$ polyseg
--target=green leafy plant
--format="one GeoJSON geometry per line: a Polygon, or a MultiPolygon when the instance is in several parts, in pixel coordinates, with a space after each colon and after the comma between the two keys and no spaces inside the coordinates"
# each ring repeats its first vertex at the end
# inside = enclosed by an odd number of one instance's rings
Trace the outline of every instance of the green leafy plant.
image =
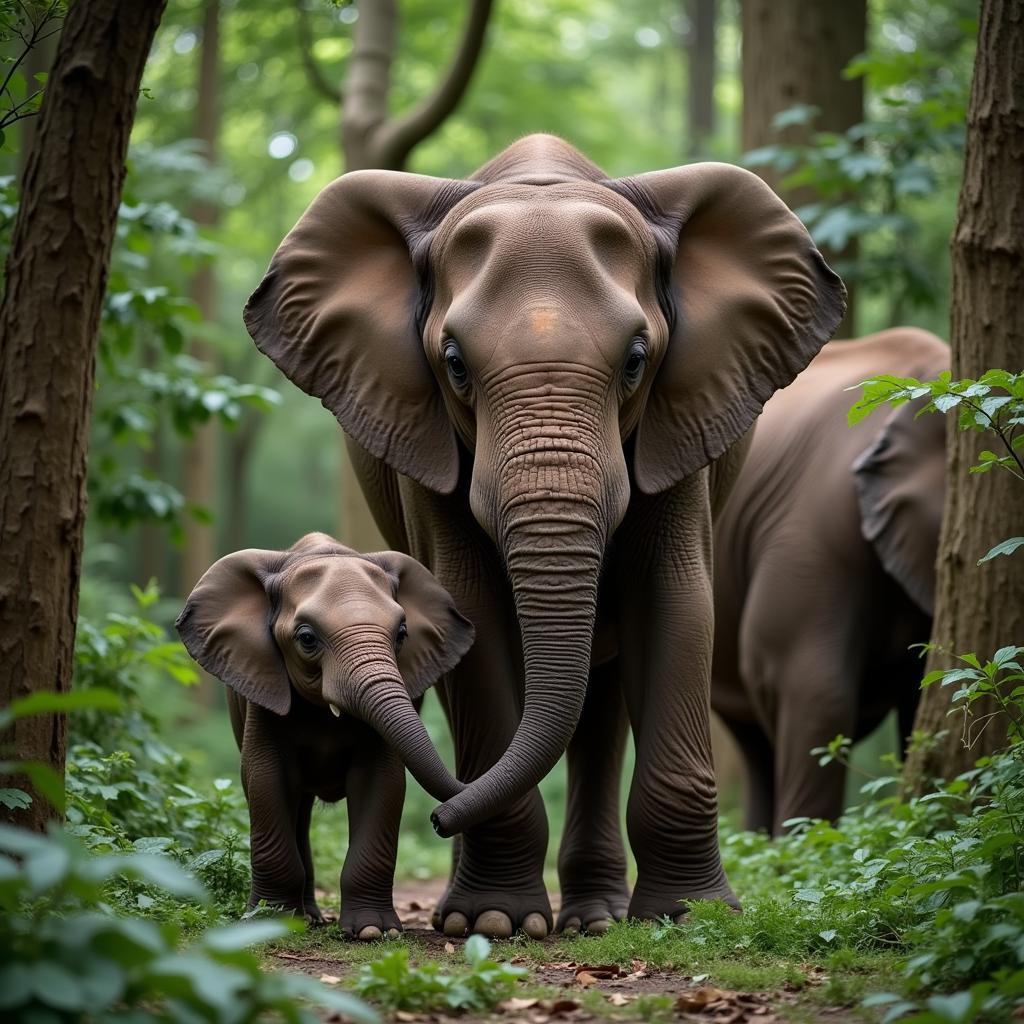
{"type": "Polygon", "coordinates": [[[416,967],[409,963],[409,950],[404,947],[393,949],[378,960],[364,966],[355,984],[355,991],[391,1010],[431,1011],[436,1010],[463,1010],[483,1012],[491,1009],[513,992],[516,982],[527,974],[525,969],[489,960],[490,944],[483,936],[473,935],[466,942],[463,951],[467,967],[452,973],[443,972],[441,965],[433,961],[416,967]]]}
{"type": "MultiPolygon", "coordinates": [[[[861,389],[863,395],[848,411],[848,422],[855,425],[881,406],[897,407],[910,401],[920,401],[922,406],[917,415],[933,412],[947,413],[956,410],[960,430],[991,434],[998,441],[999,451],[981,450],[976,464],[969,469],[973,473],[984,473],[1000,468],[1024,482],[1024,373],[1015,374],[1002,369],[989,369],[976,380],[967,378],[953,381],[948,370],[929,382],[914,378],[883,375],[864,381],[851,390],[861,389]]],[[[978,560],[980,564],[998,556],[1011,554],[1024,544],[1024,536],[1002,540],[978,560]]]]}
{"type": "Polygon", "coordinates": [[[205,1021],[214,1024],[243,1024],[270,1015],[293,1024],[312,1024],[319,1019],[310,1007],[341,1013],[360,1024],[373,1024],[377,1016],[356,997],[326,987],[303,975],[263,971],[250,946],[282,937],[302,923],[264,920],[211,929],[186,946],[179,926],[168,921],[158,923],[113,914],[105,901],[108,890],[133,882],[162,892],[168,901],[207,899],[201,886],[170,858],[159,854],[90,855],[70,837],[56,829],[46,837],[0,825],[0,1014],[13,1024],[41,1021],[205,1021]]]}

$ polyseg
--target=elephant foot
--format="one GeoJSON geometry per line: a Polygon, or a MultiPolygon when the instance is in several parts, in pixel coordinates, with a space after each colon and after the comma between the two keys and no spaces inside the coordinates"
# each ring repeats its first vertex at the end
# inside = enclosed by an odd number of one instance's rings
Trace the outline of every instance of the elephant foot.
{"type": "Polygon", "coordinates": [[[623,882],[621,886],[601,891],[593,889],[586,891],[575,889],[563,892],[563,902],[555,929],[569,936],[577,935],[582,932],[592,935],[604,934],[614,922],[624,920],[627,915],[630,899],[629,887],[623,882]]]}
{"type": "Polygon", "coordinates": [[[462,937],[471,933],[496,939],[509,938],[519,931],[534,939],[544,939],[551,930],[552,916],[546,890],[541,886],[522,891],[493,890],[472,892],[454,885],[449,890],[433,917],[435,927],[449,937],[462,937]]]}
{"type": "Polygon", "coordinates": [[[402,934],[402,924],[393,907],[386,909],[352,906],[347,908],[343,901],[339,927],[343,934],[350,938],[365,942],[377,941],[386,938],[396,938],[402,934]]]}
{"type": "Polygon", "coordinates": [[[519,931],[534,939],[542,939],[552,931],[552,913],[542,874],[548,834],[543,804],[537,791],[533,790],[499,815],[463,834],[457,864],[447,890],[439,903],[433,919],[435,928],[450,937],[459,937],[470,933],[481,934],[491,938],[508,938],[519,931]]]}
{"type": "Polygon", "coordinates": [[[630,900],[630,890],[626,878],[626,858],[621,843],[597,840],[588,844],[564,843],[559,858],[559,873],[562,901],[556,929],[570,936],[583,932],[593,935],[605,933],[614,922],[623,920],[626,916],[630,900]]]}
{"type": "Polygon", "coordinates": [[[314,900],[304,900],[303,905],[303,914],[306,924],[311,929],[322,927],[328,922],[317,904],[314,900]]]}
{"type": "Polygon", "coordinates": [[[670,884],[645,883],[638,880],[627,912],[630,919],[647,920],[661,920],[666,917],[680,924],[686,917],[691,903],[702,901],[722,901],[738,912],[741,905],[723,876],[720,881],[707,885],[679,883],[670,884]]]}

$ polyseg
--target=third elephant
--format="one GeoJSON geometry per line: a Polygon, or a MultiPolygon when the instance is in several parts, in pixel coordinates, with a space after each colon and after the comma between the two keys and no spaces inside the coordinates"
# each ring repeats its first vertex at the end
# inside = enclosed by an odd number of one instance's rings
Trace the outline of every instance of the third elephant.
{"type": "Polygon", "coordinates": [[[930,380],[949,367],[949,349],[940,339],[920,329],[891,329],[859,340],[830,342],[793,384],[770,399],[756,427],[750,453],[715,532],[715,643],[711,703],[737,739],[745,761],[747,781],[746,825],[780,832],[784,821],[797,816],[836,818],[842,810],[844,772],[837,763],[823,770],[809,752],[840,734],[861,740],[892,710],[896,709],[902,738],[912,727],[924,665],[911,646],[929,640],[935,588],[935,563],[944,497],[945,416],[919,413],[920,402],[878,412],[850,428],[846,412],[857,399],[856,384],[882,373],[930,380]]]}

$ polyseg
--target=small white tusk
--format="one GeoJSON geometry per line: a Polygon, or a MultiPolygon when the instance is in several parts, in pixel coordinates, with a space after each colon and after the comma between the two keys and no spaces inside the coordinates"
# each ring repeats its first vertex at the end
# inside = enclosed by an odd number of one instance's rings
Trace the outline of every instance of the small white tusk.
{"type": "Polygon", "coordinates": [[[341,718],[341,711],[336,705],[329,703],[329,707],[332,714],[337,718],[341,718]]]}

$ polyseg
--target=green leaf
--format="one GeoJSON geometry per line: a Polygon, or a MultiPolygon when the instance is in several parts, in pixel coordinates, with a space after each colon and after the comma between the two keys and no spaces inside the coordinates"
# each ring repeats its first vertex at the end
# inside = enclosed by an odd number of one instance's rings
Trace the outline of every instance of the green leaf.
{"type": "Polygon", "coordinates": [[[469,964],[475,967],[486,961],[490,952],[490,943],[484,936],[476,934],[470,936],[466,941],[463,952],[466,960],[469,964]]]}
{"type": "Polygon", "coordinates": [[[1013,554],[1019,547],[1024,546],[1024,537],[1017,536],[1007,539],[994,546],[983,557],[978,560],[977,564],[980,565],[998,556],[1013,554]]]}
{"type": "MultiPolygon", "coordinates": [[[[296,929],[289,926],[289,922],[283,919],[266,919],[255,921],[238,923],[209,931],[203,936],[203,946],[217,952],[234,952],[246,949],[254,945],[284,937],[296,929]]],[[[302,922],[296,918],[295,924],[301,927],[302,922]]]]}
{"type": "Polygon", "coordinates": [[[111,690],[99,686],[85,690],[75,690],[63,693],[41,690],[14,701],[4,710],[12,722],[25,717],[42,714],[63,713],[85,709],[96,710],[120,711],[123,704],[121,697],[111,690]]]}

